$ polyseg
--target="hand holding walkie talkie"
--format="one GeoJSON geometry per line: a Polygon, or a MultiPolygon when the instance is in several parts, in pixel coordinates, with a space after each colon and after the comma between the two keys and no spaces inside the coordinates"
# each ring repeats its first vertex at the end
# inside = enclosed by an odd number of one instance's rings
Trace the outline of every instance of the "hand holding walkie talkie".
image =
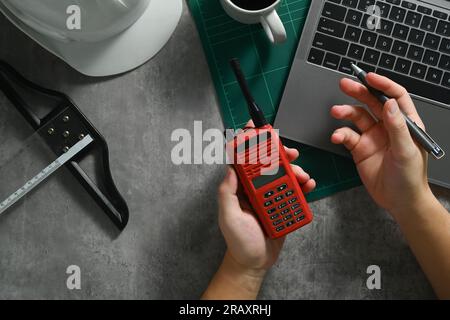
{"type": "Polygon", "coordinates": [[[312,215],[301,188],[293,171],[283,146],[277,133],[270,124],[268,124],[261,110],[253,98],[244,77],[238,59],[232,59],[231,65],[247,102],[250,115],[256,128],[247,128],[243,133],[236,135],[234,139],[227,144],[227,151],[231,150],[234,167],[251,205],[255,211],[267,235],[271,238],[279,238],[311,222],[312,215]]]}

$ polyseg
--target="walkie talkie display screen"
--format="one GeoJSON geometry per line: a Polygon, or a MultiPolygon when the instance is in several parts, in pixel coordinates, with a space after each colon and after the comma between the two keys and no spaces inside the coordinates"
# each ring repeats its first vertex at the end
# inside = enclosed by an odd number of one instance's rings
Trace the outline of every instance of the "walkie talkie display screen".
{"type": "Polygon", "coordinates": [[[277,172],[273,174],[261,175],[256,178],[252,180],[252,182],[255,188],[258,189],[270,183],[275,181],[280,178],[286,175],[286,171],[285,171],[284,167],[280,166],[277,172]]]}

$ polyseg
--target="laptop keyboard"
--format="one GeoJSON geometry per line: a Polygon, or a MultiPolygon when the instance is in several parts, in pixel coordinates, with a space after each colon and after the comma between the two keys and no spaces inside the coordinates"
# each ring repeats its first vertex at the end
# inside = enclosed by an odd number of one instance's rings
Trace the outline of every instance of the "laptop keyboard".
{"type": "Polygon", "coordinates": [[[449,105],[450,101],[450,18],[447,12],[432,9],[409,1],[395,0],[378,1],[374,0],[326,0],[324,5],[318,25],[308,57],[308,62],[347,74],[353,75],[350,63],[355,63],[368,72],[375,72],[388,77],[406,87],[410,93],[449,105]],[[372,5],[378,5],[380,10],[380,18],[379,28],[372,30],[368,27],[368,20],[373,23],[373,19],[367,12],[367,8],[372,5]]]}

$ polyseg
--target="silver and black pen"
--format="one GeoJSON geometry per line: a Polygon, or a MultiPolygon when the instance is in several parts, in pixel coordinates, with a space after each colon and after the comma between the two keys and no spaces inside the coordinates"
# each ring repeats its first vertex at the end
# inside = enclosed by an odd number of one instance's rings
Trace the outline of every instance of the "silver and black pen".
{"type": "MultiPolygon", "coordinates": [[[[412,120],[408,116],[404,115],[409,130],[413,138],[429,153],[433,155],[436,159],[440,159],[444,157],[445,153],[443,149],[421,128],[412,120]]],[[[352,63],[351,65],[354,72],[357,77],[367,88],[371,94],[372,94],[384,105],[389,99],[384,93],[372,87],[367,83],[366,79],[367,73],[359,67],[352,63]]]]}

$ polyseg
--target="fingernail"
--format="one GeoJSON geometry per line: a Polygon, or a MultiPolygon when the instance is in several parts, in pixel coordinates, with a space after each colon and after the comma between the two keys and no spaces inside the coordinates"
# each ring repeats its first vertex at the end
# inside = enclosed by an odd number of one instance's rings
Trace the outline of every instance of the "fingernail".
{"type": "Polygon", "coordinates": [[[396,101],[393,101],[388,104],[388,111],[390,115],[395,115],[399,111],[399,107],[396,101]]]}

